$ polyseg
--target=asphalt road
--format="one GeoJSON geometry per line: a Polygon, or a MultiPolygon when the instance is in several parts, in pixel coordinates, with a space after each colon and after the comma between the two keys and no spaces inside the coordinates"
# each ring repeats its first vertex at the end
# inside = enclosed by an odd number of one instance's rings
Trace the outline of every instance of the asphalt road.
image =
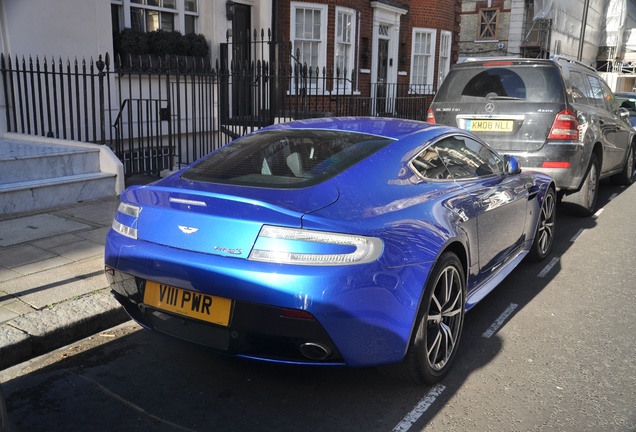
{"type": "Polygon", "coordinates": [[[417,386],[393,380],[374,369],[317,368],[276,365],[223,357],[157,336],[129,323],[0,373],[0,379],[12,420],[21,431],[438,431],[636,431],[636,245],[636,186],[627,189],[603,184],[599,211],[594,218],[580,219],[558,214],[558,230],[554,252],[543,264],[524,263],[467,316],[459,355],[450,376],[436,387],[417,386]]]}

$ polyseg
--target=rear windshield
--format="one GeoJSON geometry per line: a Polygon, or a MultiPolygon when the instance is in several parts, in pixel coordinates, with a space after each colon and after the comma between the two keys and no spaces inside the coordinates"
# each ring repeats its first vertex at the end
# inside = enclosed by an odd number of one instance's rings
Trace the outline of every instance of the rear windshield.
{"type": "Polygon", "coordinates": [[[518,100],[529,102],[558,102],[563,100],[564,94],[559,73],[556,67],[531,65],[517,65],[508,67],[481,67],[459,68],[452,70],[442,84],[436,100],[442,102],[470,102],[478,99],[491,98],[518,100]]]}
{"type": "Polygon", "coordinates": [[[377,136],[343,131],[321,130],[298,130],[262,131],[242,138],[213,153],[182,173],[182,179],[207,182],[274,188],[301,188],[322,182],[336,175],[389,144],[393,140],[377,136]]]}

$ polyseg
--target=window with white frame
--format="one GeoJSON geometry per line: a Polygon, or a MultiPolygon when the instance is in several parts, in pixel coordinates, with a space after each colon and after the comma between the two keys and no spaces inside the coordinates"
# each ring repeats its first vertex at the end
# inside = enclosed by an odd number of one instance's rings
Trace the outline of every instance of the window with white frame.
{"type": "Polygon", "coordinates": [[[414,28],[412,36],[411,80],[410,89],[411,93],[424,94],[433,94],[434,68],[435,57],[434,59],[436,33],[435,29],[414,28]]]}
{"type": "Polygon", "coordinates": [[[197,33],[196,22],[198,15],[198,7],[197,0],[131,0],[127,1],[115,0],[111,0],[112,5],[119,5],[120,16],[119,21],[123,27],[148,32],[159,30],[170,31],[180,31],[182,34],[197,33]]]}
{"type": "Polygon", "coordinates": [[[184,19],[183,32],[181,33],[186,34],[197,33],[196,21],[198,16],[198,7],[197,0],[183,0],[184,4],[183,21],[184,19]]]}
{"type": "MultiPolygon", "coordinates": [[[[317,69],[321,75],[322,68],[326,66],[327,9],[327,5],[323,5],[310,3],[291,2],[291,22],[290,24],[293,55],[296,61],[301,65],[311,69],[311,79],[307,79],[307,86],[314,90],[318,87],[318,78],[317,69]]],[[[305,82],[299,82],[298,87],[304,87],[305,82]]]]}
{"type": "Polygon", "coordinates": [[[338,78],[334,85],[335,89],[340,90],[349,90],[351,87],[351,72],[354,68],[354,59],[355,47],[354,43],[356,31],[355,11],[348,8],[336,7],[336,29],[334,47],[335,47],[334,58],[334,76],[338,78]]]}
{"type": "Polygon", "coordinates": [[[440,48],[439,52],[438,73],[438,77],[437,86],[439,87],[447,74],[448,74],[450,68],[451,54],[452,32],[442,30],[440,34],[440,48]]]}

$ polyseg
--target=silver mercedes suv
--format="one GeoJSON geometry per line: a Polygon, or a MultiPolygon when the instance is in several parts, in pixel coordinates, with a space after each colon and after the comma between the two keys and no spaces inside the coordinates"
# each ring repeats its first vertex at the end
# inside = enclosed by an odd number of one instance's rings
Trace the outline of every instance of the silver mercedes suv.
{"type": "Polygon", "coordinates": [[[555,179],[565,210],[574,215],[588,216],[594,213],[600,179],[610,177],[619,183],[628,185],[633,182],[636,169],[634,158],[636,141],[627,110],[620,107],[609,87],[594,69],[577,62],[558,57],[548,59],[490,58],[470,59],[454,66],[441,85],[428,112],[428,121],[463,128],[479,135],[500,152],[515,156],[523,168],[547,173],[555,179]]]}

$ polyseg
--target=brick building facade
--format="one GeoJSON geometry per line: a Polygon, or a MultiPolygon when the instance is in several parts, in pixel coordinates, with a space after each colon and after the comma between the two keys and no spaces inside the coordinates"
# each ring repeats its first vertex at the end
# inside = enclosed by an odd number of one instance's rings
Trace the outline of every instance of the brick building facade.
{"type": "Polygon", "coordinates": [[[413,94],[433,94],[450,67],[458,58],[459,15],[461,11],[461,0],[420,0],[404,1],[382,0],[309,0],[301,1],[279,0],[276,4],[277,12],[276,29],[277,37],[289,41],[293,55],[298,62],[320,70],[324,68],[344,75],[345,70],[355,93],[374,96],[374,92],[385,91],[389,93],[397,91],[393,86],[401,86],[413,94]],[[385,89],[378,89],[375,85],[387,84],[385,89]]]}
{"type": "Polygon", "coordinates": [[[459,36],[460,57],[481,56],[495,56],[519,54],[518,43],[511,53],[509,49],[509,38],[511,27],[511,7],[514,0],[463,0],[461,4],[461,29],[459,36]]]}

